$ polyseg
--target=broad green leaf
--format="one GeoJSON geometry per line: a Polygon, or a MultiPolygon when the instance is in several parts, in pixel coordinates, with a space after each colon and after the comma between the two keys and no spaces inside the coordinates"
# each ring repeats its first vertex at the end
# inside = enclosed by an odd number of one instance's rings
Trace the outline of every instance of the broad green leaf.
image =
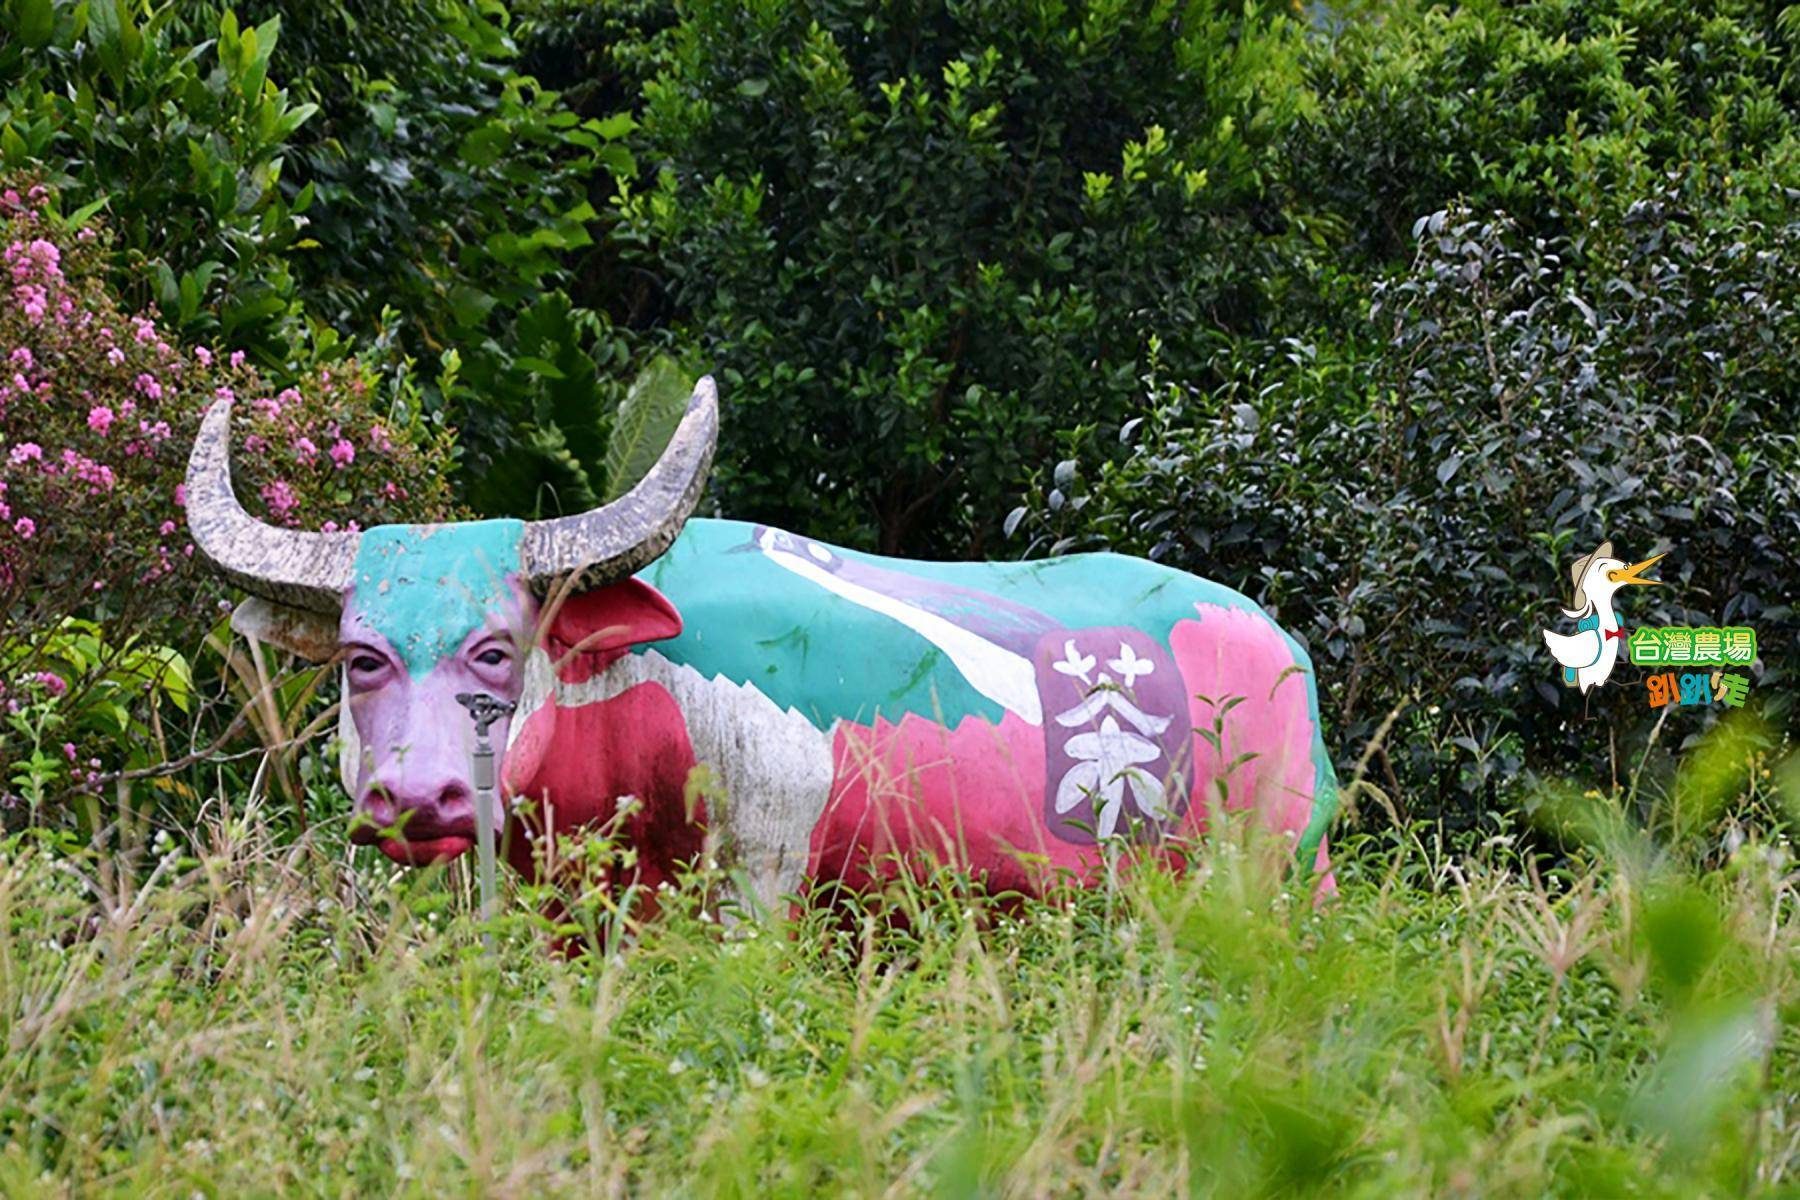
{"type": "Polygon", "coordinates": [[[179,286],[171,268],[166,261],[158,260],[154,265],[153,270],[156,280],[160,303],[166,308],[174,309],[179,305],[179,286]]]}
{"type": "Polygon", "coordinates": [[[115,0],[120,30],[120,52],[124,62],[134,62],[141,57],[143,48],[143,37],[132,18],[130,0],[115,0]]]}
{"type": "Polygon", "coordinates": [[[224,313],[221,324],[227,333],[246,326],[253,326],[282,311],[287,305],[286,299],[280,295],[272,292],[266,292],[260,296],[229,309],[224,313]]]}
{"type": "Polygon", "coordinates": [[[606,500],[612,500],[630,490],[655,464],[685,412],[693,383],[671,357],[658,356],[635,378],[616,416],[606,450],[606,500]]]}
{"type": "Polygon", "coordinates": [[[15,27],[22,42],[28,49],[40,49],[49,43],[55,27],[55,16],[52,0],[13,0],[12,11],[15,27]]]}
{"type": "Polygon", "coordinates": [[[104,194],[95,200],[77,209],[62,220],[63,228],[70,229],[80,229],[89,219],[106,206],[110,199],[110,194],[104,194]]]}
{"type": "Polygon", "coordinates": [[[112,77],[116,88],[122,91],[124,86],[124,67],[123,26],[118,0],[89,0],[87,38],[102,66],[112,77]]]}
{"type": "Polygon", "coordinates": [[[278,40],[281,23],[280,15],[276,15],[256,27],[251,33],[246,35],[246,45],[254,45],[255,49],[253,63],[257,66],[265,69],[278,40]],[[252,35],[255,39],[253,43],[249,40],[252,35]]]}
{"type": "Polygon", "coordinates": [[[284,140],[292,133],[319,111],[319,105],[309,102],[297,105],[285,111],[276,125],[275,134],[278,139],[284,140]]]}
{"type": "Polygon", "coordinates": [[[16,167],[23,164],[29,156],[29,151],[24,141],[11,124],[0,127],[0,153],[8,165],[16,167]]]}
{"type": "Polygon", "coordinates": [[[117,46],[121,37],[121,24],[117,0],[89,0],[87,30],[89,43],[102,52],[117,46]]]}
{"type": "Polygon", "coordinates": [[[193,174],[196,187],[201,188],[213,187],[214,159],[210,152],[201,141],[191,138],[187,142],[187,151],[189,167],[193,174]]]}
{"type": "Polygon", "coordinates": [[[190,322],[198,311],[201,297],[199,280],[193,272],[188,272],[181,275],[179,288],[180,296],[179,314],[182,323],[190,322]]]}
{"type": "Polygon", "coordinates": [[[534,356],[520,356],[514,360],[514,366],[552,380],[562,380],[568,377],[557,365],[545,359],[534,356]]]}
{"type": "Polygon", "coordinates": [[[498,121],[480,126],[470,131],[460,144],[459,155],[463,160],[475,166],[488,166],[496,162],[511,144],[513,139],[512,131],[498,121]]]}
{"type": "Polygon", "coordinates": [[[171,647],[160,647],[157,652],[160,670],[158,681],[163,691],[182,712],[188,712],[193,687],[191,667],[185,657],[171,647]]]}
{"type": "Polygon", "coordinates": [[[518,338],[522,356],[514,361],[537,371],[540,394],[547,402],[546,420],[555,426],[574,461],[599,484],[602,479],[610,404],[597,378],[595,367],[585,349],[575,310],[566,295],[552,291],[523,313],[518,324],[518,338]],[[541,370],[549,365],[557,374],[541,370]]]}
{"type": "Polygon", "coordinates": [[[619,113],[602,119],[588,120],[583,127],[597,134],[602,138],[609,141],[615,140],[628,134],[638,127],[630,113],[619,113]]]}

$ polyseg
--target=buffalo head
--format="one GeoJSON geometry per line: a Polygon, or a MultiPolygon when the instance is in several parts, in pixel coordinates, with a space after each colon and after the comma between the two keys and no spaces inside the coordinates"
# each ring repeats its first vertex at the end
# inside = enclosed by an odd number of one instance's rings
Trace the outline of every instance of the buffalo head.
{"type": "MultiPolygon", "coordinates": [[[[229,452],[230,402],[218,401],[205,417],[192,452],[186,483],[188,521],[197,550],[217,571],[252,595],[233,615],[237,629],[318,661],[341,660],[343,683],[341,775],[355,805],[354,839],[376,844],[394,861],[417,864],[453,858],[470,848],[475,838],[474,790],[470,778],[470,719],[455,696],[477,691],[516,701],[522,688],[526,654],[541,638],[543,607],[628,578],[667,550],[699,499],[716,440],[717,406],[713,381],[703,377],[661,459],[630,492],[596,510],[544,521],[497,520],[429,525],[381,526],[360,532],[306,533],[268,525],[245,512],[232,489],[229,452]]],[[[502,720],[489,733],[496,745],[507,745],[508,725],[502,720]]]]}

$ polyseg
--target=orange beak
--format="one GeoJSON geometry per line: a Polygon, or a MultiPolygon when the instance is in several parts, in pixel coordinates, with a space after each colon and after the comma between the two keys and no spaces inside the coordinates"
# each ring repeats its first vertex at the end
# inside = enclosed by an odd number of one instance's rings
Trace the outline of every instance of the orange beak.
{"type": "Polygon", "coordinates": [[[1663,581],[1642,578],[1641,573],[1666,556],[1666,552],[1637,563],[1629,567],[1608,572],[1608,579],[1616,584],[1625,584],[1647,586],[1659,586],[1663,581]]]}

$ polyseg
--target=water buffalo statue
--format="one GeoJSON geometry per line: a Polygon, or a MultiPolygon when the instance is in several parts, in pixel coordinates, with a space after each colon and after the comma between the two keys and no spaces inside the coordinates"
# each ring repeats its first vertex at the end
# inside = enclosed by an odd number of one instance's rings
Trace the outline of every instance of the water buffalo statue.
{"type": "Polygon", "coordinates": [[[1320,736],[1314,676],[1306,653],[1251,601],[1233,591],[1146,560],[1100,553],[1012,563],[904,561],[841,549],[763,525],[688,517],[702,491],[718,428],[715,387],[703,378],[661,460],[631,492],[594,511],[544,521],[494,520],[319,533],[272,527],[247,514],[233,494],[229,462],[230,402],[213,404],[190,457],[186,506],[196,548],[219,572],[252,594],[234,618],[238,629],[316,660],[342,659],[341,775],[359,816],[355,837],[402,863],[444,862],[469,850],[476,836],[468,717],[456,696],[478,691],[518,702],[516,714],[491,734],[503,751],[496,817],[515,868],[537,871],[546,834],[572,834],[612,821],[636,851],[627,882],[655,887],[701,850],[707,814],[687,790],[696,763],[712,768],[722,840],[763,907],[825,882],[864,886],[905,862],[946,861],[985,875],[990,888],[1037,892],[1056,877],[1097,878],[1104,840],[1198,833],[1215,807],[1253,810],[1328,887],[1325,834],[1336,803],[1335,777],[1320,736]]]}

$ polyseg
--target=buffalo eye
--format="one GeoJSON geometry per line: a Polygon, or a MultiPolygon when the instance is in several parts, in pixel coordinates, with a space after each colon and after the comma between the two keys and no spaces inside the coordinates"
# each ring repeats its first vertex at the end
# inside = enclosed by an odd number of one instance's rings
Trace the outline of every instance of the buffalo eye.
{"type": "Polygon", "coordinates": [[[381,684],[387,673],[389,664],[383,657],[369,652],[360,652],[352,655],[348,662],[348,674],[352,684],[365,688],[370,688],[381,684]]]}
{"type": "Polygon", "coordinates": [[[500,648],[490,648],[477,656],[475,661],[480,665],[491,666],[501,666],[507,661],[508,656],[505,650],[500,648]]]}

